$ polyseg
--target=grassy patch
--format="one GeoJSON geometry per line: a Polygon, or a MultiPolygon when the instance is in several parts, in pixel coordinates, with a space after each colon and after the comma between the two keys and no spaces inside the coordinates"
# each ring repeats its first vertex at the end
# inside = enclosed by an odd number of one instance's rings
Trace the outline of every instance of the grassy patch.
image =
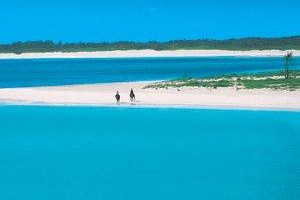
{"type": "Polygon", "coordinates": [[[285,79],[282,72],[273,72],[253,74],[230,75],[210,77],[201,79],[191,78],[183,78],[160,82],[146,86],[145,89],[150,88],[158,89],[161,88],[171,88],[194,87],[214,88],[227,87],[233,87],[243,89],[272,89],[293,90],[300,89],[300,70],[290,71],[290,78],[285,79]]]}
{"type": "Polygon", "coordinates": [[[300,87],[300,78],[293,78],[285,79],[283,78],[279,79],[265,78],[267,79],[255,80],[243,80],[242,83],[246,89],[261,89],[265,88],[272,89],[283,89],[292,90],[299,89],[300,87]]]}

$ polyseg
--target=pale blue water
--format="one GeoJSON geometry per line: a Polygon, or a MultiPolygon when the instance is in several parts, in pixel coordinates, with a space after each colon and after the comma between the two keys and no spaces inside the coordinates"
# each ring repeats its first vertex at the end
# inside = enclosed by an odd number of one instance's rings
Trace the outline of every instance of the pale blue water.
{"type": "Polygon", "coordinates": [[[292,112],[220,110],[150,109],[104,108],[0,106],[0,199],[7,200],[97,200],[101,199],[110,200],[151,200],[155,199],[168,200],[278,200],[300,200],[300,112],[292,112]]]}
{"type": "MultiPolygon", "coordinates": [[[[213,57],[211,58],[151,58],[129,59],[41,59],[19,60],[0,60],[0,88],[7,87],[45,86],[73,84],[96,83],[118,82],[131,81],[158,80],[187,77],[202,77],[214,75],[220,75],[234,73],[239,73],[265,71],[283,70],[283,58],[251,58],[221,57],[213,57]]],[[[291,64],[291,69],[300,68],[300,58],[296,56],[291,64]]]]}

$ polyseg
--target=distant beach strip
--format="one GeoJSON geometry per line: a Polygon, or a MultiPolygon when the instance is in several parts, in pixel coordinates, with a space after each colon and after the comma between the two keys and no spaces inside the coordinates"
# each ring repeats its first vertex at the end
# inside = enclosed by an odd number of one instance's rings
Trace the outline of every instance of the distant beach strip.
{"type": "MultiPolygon", "coordinates": [[[[39,59],[46,58],[44,59],[53,58],[129,58],[166,57],[207,57],[228,56],[251,57],[281,57],[285,55],[287,51],[283,50],[259,50],[239,51],[217,50],[168,50],[164,51],[148,50],[117,50],[115,51],[105,51],[83,52],[58,52],[36,53],[23,53],[19,54],[11,53],[0,53],[0,59],[39,59]]],[[[288,50],[293,52],[296,57],[300,56],[300,50],[288,50]]]]}

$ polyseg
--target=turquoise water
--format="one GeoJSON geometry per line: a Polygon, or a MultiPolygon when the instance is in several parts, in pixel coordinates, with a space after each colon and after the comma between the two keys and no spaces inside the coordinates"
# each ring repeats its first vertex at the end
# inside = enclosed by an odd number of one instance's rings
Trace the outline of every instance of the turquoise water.
{"type": "Polygon", "coordinates": [[[0,199],[7,200],[78,200],[97,200],[101,199],[110,200],[124,199],[133,200],[161,199],[166,200],[200,200],[236,200],[300,200],[300,134],[300,112],[217,110],[176,109],[114,108],[7,106],[0,106],[0,199]]]}
{"type": "MultiPolygon", "coordinates": [[[[238,57],[208,57],[204,58],[156,58],[112,59],[40,59],[18,60],[0,60],[0,88],[22,87],[35,86],[44,86],[93,83],[123,82],[130,81],[158,80],[175,78],[190,77],[205,77],[215,75],[221,75],[226,74],[265,71],[274,71],[283,70],[284,66],[283,59],[266,57],[262,58],[238,57]]],[[[300,69],[300,57],[295,57],[291,64],[291,69],[300,69]]]]}

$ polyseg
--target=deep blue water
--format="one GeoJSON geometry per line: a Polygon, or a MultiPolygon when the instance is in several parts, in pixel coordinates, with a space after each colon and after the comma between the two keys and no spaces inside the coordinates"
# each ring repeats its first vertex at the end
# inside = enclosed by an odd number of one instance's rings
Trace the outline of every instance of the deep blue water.
{"type": "MultiPolygon", "coordinates": [[[[0,60],[0,87],[15,87],[38,86],[47,86],[73,84],[98,83],[136,81],[151,80],[157,80],[186,77],[202,77],[214,75],[219,75],[231,73],[238,73],[264,71],[283,70],[283,58],[251,58],[221,57],[213,57],[211,58],[154,58],[124,59],[40,59],[18,60],[0,60]]],[[[293,59],[291,68],[300,68],[300,57],[293,59]]]]}
{"type": "Polygon", "coordinates": [[[217,110],[151,109],[56,107],[0,106],[0,199],[7,200],[67,200],[97,200],[101,199],[110,200],[151,200],[155,199],[168,200],[242,200],[300,200],[300,194],[300,112],[217,110]]]}

